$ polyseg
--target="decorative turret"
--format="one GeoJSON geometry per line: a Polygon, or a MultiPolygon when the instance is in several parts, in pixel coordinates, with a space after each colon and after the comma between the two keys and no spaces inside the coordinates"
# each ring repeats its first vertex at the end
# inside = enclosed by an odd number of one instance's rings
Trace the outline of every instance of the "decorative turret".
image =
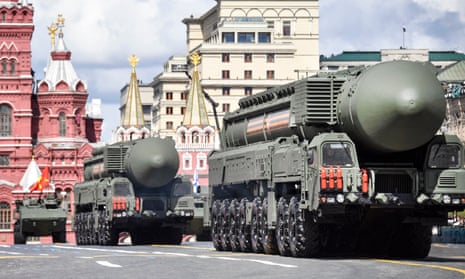
{"type": "Polygon", "coordinates": [[[117,128],[113,136],[112,142],[126,141],[144,138],[148,137],[150,134],[150,130],[145,126],[143,110],[137,76],[135,69],[139,60],[137,56],[133,54],[128,60],[132,68],[130,80],[126,93],[126,101],[122,109],[121,126],[117,128]]]}
{"type": "Polygon", "coordinates": [[[133,54],[128,60],[132,68],[129,86],[127,96],[125,107],[123,115],[121,122],[121,126],[127,129],[131,127],[142,128],[144,125],[144,119],[141,100],[136,71],[136,67],[139,60],[139,58],[133,54]]]}
{"type": "Polygon", "coordinates": [[[200,63],[201,57],[199,54],[195,53],[189,58],[194,66],[191,85],[188,96],[186,110],[183,121],[183,126],[191,127],[195,125],[200,127],[204,127],[209,126],[209,122],[203,94],[202,92],[202,88],[200,84],[200,79],[198,69],[198,64],[200,63]]]}

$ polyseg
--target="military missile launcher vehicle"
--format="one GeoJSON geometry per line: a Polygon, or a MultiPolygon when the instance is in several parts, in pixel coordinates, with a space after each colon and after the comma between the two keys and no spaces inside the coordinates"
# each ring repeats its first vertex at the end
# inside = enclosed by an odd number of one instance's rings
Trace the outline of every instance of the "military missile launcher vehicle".
{"type": "Polygon", "coordinates": [[[84,165],[84,181],[75,185],[75,214],[73,223],[78,245],[117,245],[119,234],[123,232],[129,233],[133,245],[155,243],[180,244],[183,232],[187,228],[194,215],[193,192],[192,184],[188,179],[176,175],[179,165],[178,155],[172,139],[148,138],[133,141],[119,142],[93,150],[92,157],[85,160],[84,165]]]}
{"type": "Polygon", "coordinates": [[[35,194],[29,194],[23,199],[15,201],[15,206],[14,217],[15,221],[14,228],[14,244],[25,244],[29,236],[52,236],[53,243],[66,243],[66,222],[67,214],[66,209],[61,207],[61,201],[57,199],[54,193],[45,194],[42,198],[42,193],[38,196],[35,194]]]}
{"type": "Polygon", "coordinates": [[[426,257],[430,251],[432,226],[446,224],[448,211],[465,209],[465,178],[463,145],[456,135],[438,134],[446,113],[446,103],[443,89],[431,65],[405,61],[394,61],[333,73],[321,74],[278,87],[241,99],[237,110],[225,115],[221,135],[222,150],[211,152],[208,159],[210,203],[205,225],[211,228],[214,247],[218,250],[247,251],[271,253],[278,253],[284,256],[308,257],[357,251],[358,253],[417,258],[426,257]]]}

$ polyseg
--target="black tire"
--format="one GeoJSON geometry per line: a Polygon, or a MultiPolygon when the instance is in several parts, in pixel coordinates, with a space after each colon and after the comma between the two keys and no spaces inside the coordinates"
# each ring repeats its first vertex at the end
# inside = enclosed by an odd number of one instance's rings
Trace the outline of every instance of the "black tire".
{"type": "Polygon", "coordinates": [[[240,251],[241,247],[240,246],[239,237],[240,239],[240,224],[239,207],[239,203],[237,199],[233,199],[230,204],[229,211],[230,209],[230,235],[229,233],[231,249],[233,251],[240,251]]]}
{"type": "Polygon", "coordinates": [[[53,232],[52,235],[52,239],[53,243],[66,243],[66,230],[62,230],[64,231],[53,232]]]}
{"type": "Polygon", "coordinates": [[[20,228],[20,224],[19,223],[15,223],[14,226],[14,244],[26,244],[27,236],[21,232],[20,228]]]}
{"type": "Polygon", "coordinates": [[[165,233],[166,235],[166,244],[175,245],[180,245],[182,242],[183,235],[182,230],[183,229],[177,228],[167,228],[165,233]]]}
{"type": "Polygon", "coordinates": [[[278,252],[275,234],[275,230],[271,229],[268,228],[268,201],[266,198],[263,200],[262,209],[262,214],[263,212],[261,227],[261,233],[263,236],[263,245],[264,253],[272,255],[273,254],[278,254],[278,252]]]}
{"type": "Polygon", "coordinates": [[[264,251],[263,246],[263,240],[262,229],[260,229],[264,226],[261,224],[263,220],[262,221],[263,217],[262,210],[263,210],[262,205],[261,199],[258,197],[254,199],[252,207],[251,226],[250,225],[251,231],[251,250],[256,253],[261,253],[264,251]]]}
{"type": "Polygon", "coordinates": [[[250,227],[251,226],[247,225],[246,218],[246,214],[247,202],[248,202],[247,198],[243,198],[240,202],[239,210],[240,230],[239,240],[240,246],[242,252],[250,252],[251,250],[251,242],[250,227]]]}
{"type": "Polygon", "coordinates": [[[231,251],[230,236],[229,238],[230,228],[230,223],[229,204],[230,206],[229,200],[226,199],[221,202],[220,213],[220,237],[222,250],[227,251],[231,251]]]}
{"type": "Polygon", "coordinates": [[[289,243],[292,256],[297,257],[314,257],[320,255],[321,249],[320,228],[315,222],[311,214],[306,211],[299,210],[299,200],[294,196],[290,201],[289,206],[289,243]]]}
{"type": "Polygon", "coordinates": [[[211,214],[211,237],[214,248],[218,251],[222,251],[223,250],[221,245],[220,232],[221,227],[220,218],[220,202],[217,200],[215,200],[212,205],[211,214]]]}
{"type": "Polygon", "coordinates": [[[278,203],[277,221],[276,236],[277,245],[280,256],[290,256],[291,254],[289,243],[289,226],[288,222],[289,208],[287,201],[284,197],[281,197],[278,203]]]}
{"type": "Polygon", "coordinates": [[[389,252],[389,256],[396,257],[416,259],[419,259],[427,257],[430,251],[432,240],[432,227],[419,224],[404,224],[398,229],[393,238],[391,242],[391,246],[392,248],[389,252]]]}

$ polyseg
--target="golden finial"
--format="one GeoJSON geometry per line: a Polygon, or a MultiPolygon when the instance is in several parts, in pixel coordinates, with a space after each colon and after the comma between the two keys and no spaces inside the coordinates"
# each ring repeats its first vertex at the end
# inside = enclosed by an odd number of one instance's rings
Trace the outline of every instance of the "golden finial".
{"type": "Polygon", "coordinates": [[[195,53],[191,55],[190,58],[191,61],[194,66],[194,71],[197,71],[197,65],[200,64],[201,56],[197,53],[195,53]]]}
{"type": "Polygon", "coordinates": [[[53,47],[55,44],[55,34],[58,28],[56,24],[54,23],[52,23],[51,26],[48,27],[49,32],[47,33],[49,34],[51,38],[51,43],[53,47]]]}
{"type": "Polygon", "coordinates": [[[136,66],[139,61],[139,58],[134,54],[132,54],[131,57],[128,58],[128,60],[133,69],[134,70],[136,66]]]}
{"type": "Polygon", "coordinates": [[[64,27],[64,23],[65,19],[62,14],[59,14],[56,22],[59,27],[64,27]]]}

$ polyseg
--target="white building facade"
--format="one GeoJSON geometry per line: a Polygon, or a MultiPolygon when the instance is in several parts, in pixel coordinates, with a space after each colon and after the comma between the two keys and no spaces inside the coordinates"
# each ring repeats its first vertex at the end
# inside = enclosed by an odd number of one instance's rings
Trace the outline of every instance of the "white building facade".
{"type": "MultiPolygon", "coordinates": [[[[201,55],[202,59],[199,69],[202,89],[218,104],[217,109],[220,124],[224,113],[235,110],[240,98],[263,91],[268,88],[287,83],[317,73],[319,69],[319,1],[294,1],[288,0],[268,1],[218,0],[215,6],[198,18],[190,17],[183,20],[187,30],[187,52],[185,56],[174,56],[169,59],[163,72],[155,78],[152,84],[154,88],[154,105],[152,109],[152,135],[176,138],[176,128],[181,125],[185,108],[189,79],[184,72],[191,70],[186,57],[194,53],[201,55]]],[[[207,102],[207,108],[211,124],[215,123],[212,104],[207,102]]]]}

